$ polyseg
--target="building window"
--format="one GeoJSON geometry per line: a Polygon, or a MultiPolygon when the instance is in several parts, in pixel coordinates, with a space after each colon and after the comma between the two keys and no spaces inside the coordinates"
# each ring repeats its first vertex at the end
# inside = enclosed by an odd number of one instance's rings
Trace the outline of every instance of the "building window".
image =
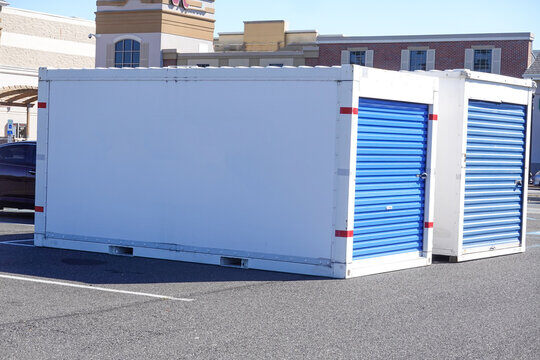
{"type": "Polygon", "coordinates": [[[474,57],[473,70],[475,71],[491,73],[492,71],[492,49],[482,49],[480,50],[474,50],[474,57]]]}
{"type": "Polygon", "coordinates": [[[411,50],[410,53],[410,63],[409,70],[411,71],[420,70],[424,70],[424,72],[427,68],[427,51],[425,50],[411,50]]]}
{"type": "Polygon", "coordinates": [[[210,64],[206,64],[200,63],[202,64],[197,64],[197,67],[201,68],[205,68],[210,67],[210,64]]]}
{"type": "Polygon", "coordinates": [[[350,54],[350,64],[354,64],[364,66],[366,65],[366,51],[351,51],[350,54]]]}
{"type": "Polygon", "coordinates": [[[282,63],[271,63],[267,66],[272,67],[282,67],[285,65],[282,63]]]}
{"type": "Polygon", "coordinates": [[[128,67],[140,67],[140,43],[137,41],[129,39],[118,41],[115,45],[115,67],[119,68],[128,67]]]}

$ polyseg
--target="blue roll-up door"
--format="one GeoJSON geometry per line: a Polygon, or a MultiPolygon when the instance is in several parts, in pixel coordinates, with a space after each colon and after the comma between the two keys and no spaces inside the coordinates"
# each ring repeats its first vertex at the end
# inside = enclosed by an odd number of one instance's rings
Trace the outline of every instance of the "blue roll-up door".
{"type": "Polygon", "coordinates": [[[361,98],[359,104],[359,110],[355,206],[354,243],[353,259],[358,260],[366,258],[423,251],[423,244],[425,181],[427,142],[428,105],[368,99],[361,98]]]}
{"type": "Polygon", "coordinates": [[[475,101],[470,101],[468,111],[465,200],[464,213],[463,248],[511,243],[518,245],[521,241],[522,212],[526,125],[526,107],[521,105],[506,104],[475,101]]]}

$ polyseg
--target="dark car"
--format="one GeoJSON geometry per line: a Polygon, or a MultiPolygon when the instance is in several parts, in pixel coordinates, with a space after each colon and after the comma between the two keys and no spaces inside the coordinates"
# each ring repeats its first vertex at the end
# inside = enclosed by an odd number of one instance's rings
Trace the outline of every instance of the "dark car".
{"type": "Polygon", "coordinates": [[[36,142],[20,142],[0,145],[0,210],[4,207],[24,209],[34,209],[35,193],[36,153],[36,142]]]}

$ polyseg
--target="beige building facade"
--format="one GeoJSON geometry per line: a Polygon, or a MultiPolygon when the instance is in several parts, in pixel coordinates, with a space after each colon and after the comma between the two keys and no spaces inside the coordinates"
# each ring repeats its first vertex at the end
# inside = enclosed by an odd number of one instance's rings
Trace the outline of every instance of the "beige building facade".
{"type": "Polygon", "coordinates": [[[96,36],[97,40],[96,57],[96,67],[159,67],[163,65],[162,58],[162,50],[167,49],[182,53],[206,53],[213,52],[214,16],[214,0],[109,0],[97,1],[96,24],[96,36]]]}
{"type": "Polygon", "coordinates": [[[19,138],[35,139],[36,135],[37,113],[33,96],[24,97],[24,93],[17,93],[16,89],[29,88],[37,88],[38,82],[37,72],[39,67],[73,68],[94,67],[95,59],[95,39],[88,36],[95,32],[95,25],[93,21],[36,12],[12,7],[5,1],[0,1],[0,142],[5,141],[7,134],[7,120],[13,120],[15,127],[15,135],[19,138]],[[27,105],[23,103],[29,101],[27,105]]]}
{"type": "Polygon", "coordinates": [[[273,21],[244,21],[244,32],[219,33],[213,44],[215,53],[181,53],[171,49],[165,49],[162,54],[164,66],[191,66],[208,67],[229,66],[233,67],[240,66],[306,66],[306,59],[315,59],[319,57],[319,50],[317,44],[317,38],[318,34],[316,30],[288,30],[288,23],[282,19],[273,21]]]}

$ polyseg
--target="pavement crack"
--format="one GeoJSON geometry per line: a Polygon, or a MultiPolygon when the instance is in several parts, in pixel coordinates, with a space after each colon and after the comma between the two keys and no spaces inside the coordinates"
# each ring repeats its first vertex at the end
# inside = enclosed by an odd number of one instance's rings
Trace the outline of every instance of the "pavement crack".
{"type": "Polygon", "coordinates": [[[204,291],[191,293],[186,296],[190,297],[198,297],[201,295],[209,295],[227,292],[236,290],[245,289],[256,288],[264,286],[265,286],[269,284],[277,283],[274,281],[267,281],[265,282],[257,282],[259,283],[245,285],[229,287],[222,289],[213,290],[209,291],[204,291]]]}
{"type": "Polygon", "coordinates": [[[0,323],[0,328],[5,327],[16,325],[22,325],[40,322],[67,318],[99,314],[104,313],[112,312],[117,310],[126,309],[143,305],[162,302],[168,300],[158,299],[153,300],[149,300],[125,305],[117,306],[90,311],[81,311],[60,315],[39,318],[19,321],[14,322],[0,323]]]}

